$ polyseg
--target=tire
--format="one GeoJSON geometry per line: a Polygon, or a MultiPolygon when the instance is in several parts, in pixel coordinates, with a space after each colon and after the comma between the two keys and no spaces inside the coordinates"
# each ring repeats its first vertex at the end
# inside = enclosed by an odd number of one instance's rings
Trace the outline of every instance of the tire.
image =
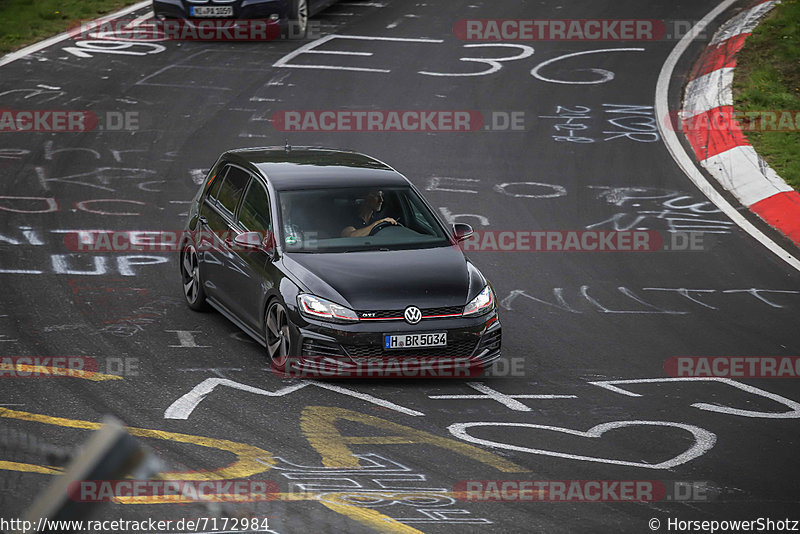
{"type": "Polygon", "coordinates": [[[307,35],[309,14],[308,0],[291,0],[289,12],[288,39],[305,39],[307,35]]]}
{"type": "Polygon", "coordinates": [[[287,365],[291,358],[292,345],[291,332],[291,325],[285,306],[277,299],[273,299],[267,307],[265,314],[264,326],[267,355],[271,366],[277,373],[284,373],[288,370],[287,365]]]}
{"type": "Polygon", "coordinates": [[[187,304],[192,310],[199,311],[206,311],[209,309],[200,274],[199,259],[195,246],[191,243],[187,243],[182,247],[180,261],[180,266],[183,290],[187,304]]]}

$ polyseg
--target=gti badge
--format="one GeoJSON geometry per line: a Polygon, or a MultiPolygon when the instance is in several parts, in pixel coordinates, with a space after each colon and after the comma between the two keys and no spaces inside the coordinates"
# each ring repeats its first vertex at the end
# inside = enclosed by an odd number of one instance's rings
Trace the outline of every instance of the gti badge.
{"type": "Polygon", "coordinates": [[[414,306],[410,306],[405,309],[404,313],[404,317],[407,323],[413,325],[419,323],[422,317],[421,310],[414,306]]]}

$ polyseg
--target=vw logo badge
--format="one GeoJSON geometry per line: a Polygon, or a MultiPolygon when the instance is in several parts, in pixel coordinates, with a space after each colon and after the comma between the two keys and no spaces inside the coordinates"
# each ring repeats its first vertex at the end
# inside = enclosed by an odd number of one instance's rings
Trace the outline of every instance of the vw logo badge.
{"type": "Polygon", "coordinates": [[[422,314],[420,309],[414,306],[410,306],[405,309],[404,313],[404,317],[406,322],[413,325],[419,323],[422,317],[422,314]]]}

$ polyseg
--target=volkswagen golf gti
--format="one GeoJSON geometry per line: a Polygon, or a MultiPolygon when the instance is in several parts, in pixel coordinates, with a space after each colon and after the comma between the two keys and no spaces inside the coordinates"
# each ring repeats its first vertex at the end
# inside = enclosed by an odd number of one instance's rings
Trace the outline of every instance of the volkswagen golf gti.
{"type": "Polygon", "coordinates": [[[407,178],[386,164],[364,154],[320,148],[283,147],[230,150],[220,156],[192,201],[182,243],[179,262],[184,294],[189,307],[198,311],[213,307],[265,347],[270,364],[277,372],[311,376],[360,376],[365,364],[403,363],[405,371],[433,365],[442,368],[484,369],[501,356],[501,330],[494,291],[482,273],[466,258],[458,244],[473,233],[467,224],[446,225],[407,178]]]}
{"type": "Polygon", "coordinates": [[[309,18],[338,0],[153,0],[153,11],[157,18],[174,18],[191,20],[214,19],[260,19],[273,21],[286,29],[291,21],[296,26],[291,29],[290,36],[296,38],[303,38],[306,34],[309,18]]]}

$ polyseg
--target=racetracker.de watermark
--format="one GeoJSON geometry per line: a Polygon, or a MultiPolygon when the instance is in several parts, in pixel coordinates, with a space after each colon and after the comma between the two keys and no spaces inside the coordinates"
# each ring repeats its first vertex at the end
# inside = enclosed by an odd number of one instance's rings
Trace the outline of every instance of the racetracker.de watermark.
{"type": "Polygon", "coordinates": [[[575,41],[608,42],[677,40],[689,35],[693,38],[706,38],[705,31],[697,28],[696,21],[689,20],[623,19],[462,19],[454,23],[453,34],[459,39],[465,41],[490,42],[495,41],[529,42],[544,41],[575,41]]]}
{"type": "Polygon", "coordinates": [[[63,110],[20,110],[0,109],[0,132],[84,132],[94,130],[98,123],[97,116],[91,111],[63,110]]]}
{"type": "Polygon", "coordinates": [[[348,132],[471,132],[484,129],[484,117],[481,112],[473,110],[281,110],[274,113],[270,119],[273,129],[285,132],[305,131],[348,132]]]}
{"type": "Polygon", "coordinates": [[[83,378],[94,375],[100,370],[96,358],[81,356],[56,356],[52,357],[42,356],[0,356],[0,378],[83,378]]]}
{"type": "Polygon", "coordinates": [[[273,481],[253,480],[83,480],[71,482],[67,490],[68,497],[75,502],[113,502],[126,501],[130,502],[143,501],[173,502],[198,501],[223,502],[258,502],[275,500],[280,492],[278,485],[273,481]]]}
{"type": "Polygon", "coordinates": [[[570,251],[581,252],[649,252],[660,250],[662,246],[662,235],[656,231],[617,231],[599,230],[563,231],[492,231],[487,230],[475,232],[461,243],[461,247],[465,252],[482,251],[552,252],[566,252],[570,251]]]}
{"type": "Polygon", "coordinates": [[[649,480],[630,481],[610,480],[464,480],[455,484],[453,492],[458,499],[470,501],[531,502],[649,502],[661,500],[667,492],[661,482],[649,480]]]}
{"type": "Polygon", "coordinates": [[[469,41],[553,41],[566,40],[599,41],[644,40],[649,41],[662,39],[667,29],[661,20],[611,19],[475,19],[473,20],[459,20],[454,24],[453,33],[459,39],[469,41]]]}
{"type": "Polygon", "coordinates": [[[707,111],[695,111],[685,110],[672,112],[670,120],[666,121],[674,130],[689,132],[712,132],[719,131],[726,132],[737,128],[743,132],[795,132],[800,131],[800,110],[760,110],[748,111],[736,110],[728,106],[707,111]]]}
{"type": "Polygon", "coordinates": [[[98,112],[87,110],[22,110],[0,109],[0,133],[16,132],[21,133],[32,132],[63,133],[80,133],[94,131],[137,131],[139,127],[139,113],[134,111],[114,111],[98,112]]]}
{"type": "Polygon", "coordinates": [[[671,357],[664,362],[664,369],[667,375],[671,377],[757,378],[800,378],[800,357],[781,356],[775,357],[764,356],[760,357],[728,356],[712,356],[708,357],[671,357]]]}
{"type": "Polygon", "coordinates": [[[105,38],[128,41],[166,41],[170,40],[191,41],[272,41],[281,38],[281,28],[277,21],[266,19],[179,19],[149,20],[144,23],[136,20],[115,19],[103,21],[92,20],[82,21],[67,30],[71,39],[93,40],[105,38]]]}
{"type": "Polygon", "coordinates": [[[86,356],[0,356],[0,378],[79,378],[93,380],[117,379],[126,376],[131,377],[140,375],[140,359],[135,357],[108,357],[99,359],[86,356]]]}
{"type": "Polygon", "coordinates": [[[269,232],[250,232],[238,241],[234,240],[241,234],[233,231],[222,231],[218,232],[206,231],[162,230],[78,230],[65,233],[63,240],[65,248],[74,252],[178,252],[186,250],[188,243],[193,243],[197,251],[215,251],[224,252],[251,251],[259,248],[265,250],[274,246],[274,235],[269,232]]]}
{"type": "Polygon", "coordinates": [[[672,232],[664,235],[660,232],[651,230],[618,231],[606,230],[544,230],[540,231],[520,230],[499,231],[495,230],[479,230],[458,244],[466,252],[644,252],[667,251],[704,251],[703,233],[691,232],[672,232]]]}
{"type": "MultiPolygon", "coordinates": [[[[671,232],[664,234],[650,230],[623,231],[603,230],[506,230],[479,230],[457,244],[464,252],[639,252],[674,251],[705,251],[703,232],[671,232]]],[[[267,251],[275,247],[277,236],[270,232],[249,232],[242,234],[232,231],[140,230],[75,230],[64,233],[63,242],[66,249],[73,252],[89,252],[93,253],[110,252],[184,252],[190,243],[199,251],[246,252],[257,250],[267,251]]],[[[302,247],[307,250],[317,249],[320,241],[316,232],[304,232],[302,247]]],[[[287,250],[293,246],[287,241],[287,250]]]]}
{"type": "Polygon", "coordinates": [[[385,355],[352,359],[343,356],[337,360],[332,357],[303,356],[302,360],[291,356],[283,369],[273,369],[273,373],[282,378],[364,378],[407,379],[412,378],[431,379],[452,378],[459,379],[481,377],[486,366],[467,357],[417,356],[393,356],[389,350],[385,355]]]}
{"type": "Polygon", "coordinates": [[[662,501],[706,502],[715,498],[719,493],[714,483],[707,481],[611,480],[461,480],[454,485],[453,496],[459,500],[472,501],[511,502],[654,502],[662,501]]]}

